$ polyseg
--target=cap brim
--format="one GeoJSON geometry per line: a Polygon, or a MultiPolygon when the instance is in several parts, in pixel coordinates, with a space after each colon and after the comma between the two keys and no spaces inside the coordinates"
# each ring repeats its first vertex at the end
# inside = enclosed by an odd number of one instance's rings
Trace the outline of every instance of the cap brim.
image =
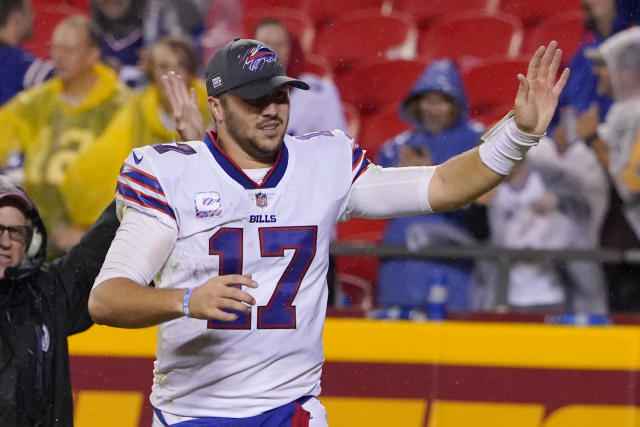
{"type": "Polygon", "coordinates": [[[272,91],[284,85],[289,85],[300,89],[307,90],[309,89],[309,85],[302,81],[286,76],[275,76],[264,79],[256,80],[238,87],[229,90],[229,92],[238,97],[247,100],[257,99],[266,95],[272,91]]]}

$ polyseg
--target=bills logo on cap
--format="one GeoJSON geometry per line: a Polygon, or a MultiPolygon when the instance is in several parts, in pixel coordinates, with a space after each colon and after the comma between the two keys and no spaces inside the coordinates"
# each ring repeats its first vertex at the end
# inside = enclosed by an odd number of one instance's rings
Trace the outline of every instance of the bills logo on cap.
{"type": "Polygon", "coordinates": [[[259,207],[263,208],[267,206],[268,202],[266,193],[259,192],[255,194],[256,205],[259,207]]]}
{"type": "Polygon", "coordinates": [[[277,56],[266,44],[261,46],[255,47],[247,51],[247,56],[244,61],[243,68],[246,67],[251,71],[256,71],[261,69],[267,64],[272,62],[277,61],[277,56]]]}
{"type": "Polygon", "coordinates": [[[195,196],[195,207],[196,217],[202,218],[205,217],[217,217],[222,216],[221,202],[219,193],[215,191],[207,192],[197,193],[195,196]]]}

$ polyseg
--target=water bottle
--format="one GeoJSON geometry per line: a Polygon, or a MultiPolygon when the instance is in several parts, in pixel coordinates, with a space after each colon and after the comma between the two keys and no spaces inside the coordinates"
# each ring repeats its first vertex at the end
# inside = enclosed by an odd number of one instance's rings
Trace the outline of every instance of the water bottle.
{"type": "Polygon", "coordinates": [[[546,322],[552,324],[582,326],[602,326],[611,324],[609,317],[605,314],[597,314],[575,313],[566,313],[568,314],[555,315],[551,315],[546,318],[546,322]]]}
{"type": "Polygon", "coordinates": [[[427,317],[429,320],[436,321],[444,320],[446,317],[446,307],[448,290],[446,284],[446,276],[440,271],[436,271],[432,274],[427,301],[427,317]]]}

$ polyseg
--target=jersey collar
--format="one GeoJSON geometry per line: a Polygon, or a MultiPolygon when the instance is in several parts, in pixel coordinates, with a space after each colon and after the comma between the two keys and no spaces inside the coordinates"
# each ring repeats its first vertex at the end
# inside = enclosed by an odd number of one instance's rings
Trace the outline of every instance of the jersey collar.
{"type": "Polygon", "coordinates": [[[216,140],[217,134],[209,130],[205,137],[204,142],[212,154],[215,160],[230,177],[241,185],[246,189],[274,188],[281,180],[286,170],[288,163],[288,151],[284,142],[278,153],[274,164],[269,171],[260,185],[248,177],[243,171],[219,146],[216,140]]]}

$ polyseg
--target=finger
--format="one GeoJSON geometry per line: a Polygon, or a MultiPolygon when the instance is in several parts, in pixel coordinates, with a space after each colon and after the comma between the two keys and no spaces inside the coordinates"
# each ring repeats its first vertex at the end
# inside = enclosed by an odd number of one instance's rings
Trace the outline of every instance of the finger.
{"type": "Polygon", "coordinates": [[[225,284],[228,286],[241,285],[246,286],[252,288],[258,288],[258,283],[252,280],[251,275],[246,275],[232,274],[228,275],[220,276],[225,284]]]}
{"type": "Polygon", "coordinates": [[[527,80],[534,80],[537,76],[541,60],[545,51],[545,46],[540,46],[536,51],[533,56],[529,63],[527,74],[527,80]]]}
{"type": "Polygon", "coordinates": [[[222,308],[242,313],[251,313],[251,307],[240,302],[230,299],[220,299],[218,304],[218,308],[222,308]]]}
{"type": "Polygon", "coordinates": [[[520,106],[526,104],[528,98],[529,88],[529,83],[528,79],[523,76],[522,74],[518,74],[517,77],[519,81],[519,87],[516,95],[515,102],[515,106],[520,106]]]}
{"type": "Polygon", "coordinates": [[[539,69],[538,76],[543,76],[547,75],[549,68],[555,54],[557,46],[557,41],[551,41],[547,47],[541,60],[539,69]]]}
{"type": "Polygon", "coordinates": [[[212,314],[208,317],[213,320],[224,321],[229,322],[237,320],[238,316],[237,314],[233,313],[229,313],[224,311],[220,309],[215,309],[212,314]]]}
{"type": "Polygon", "coordinates": [[[250,305],[255,305],[256,302],[254,297],[252,295],[237,288],[227,288],[221,295],[227,298],[230,298],[237,301],[244,302],[250,305]]]}
{"type": "Polygon", "coordinates": [[[187,89],[187,86],[182,75],[176,73],[175,76],[175,82],[177,93],[178,91],[180,101],[184,104],[188,103],[189,101],[189,93],[187,89]]]}
{"type": "Polygon", "coordinates": [[[173,89],[173,85],[169,76],[164,74],[161,78],[162,86],[164,90],[165,95],[173,109],[174,113],[176,112],[178,103],[173,89]]]}
{"type": "Polygon", "coordinates": [[[191,102],[192,104],[197,106],[197,95],[195,89],[196,88],[191,87],[189,91],[191,96],[191,102]]]}
{"type": "Polygon", "coordinates": [[[562,55],[562,51],[561,49],[557,49],[554,54],[549,68],[548,77],[548,81],[552,83],[556,80],[555,79],[556,75],[561,63],[562,55]]]}
{"type": "Polygon", "coordinates": [[[553,91],[554,95],[559,96],[566,84],[570,75],[570,70],[569,68],[565,68],[562,73],[560,77],[556,83],[553,88],[553,91]]]}

